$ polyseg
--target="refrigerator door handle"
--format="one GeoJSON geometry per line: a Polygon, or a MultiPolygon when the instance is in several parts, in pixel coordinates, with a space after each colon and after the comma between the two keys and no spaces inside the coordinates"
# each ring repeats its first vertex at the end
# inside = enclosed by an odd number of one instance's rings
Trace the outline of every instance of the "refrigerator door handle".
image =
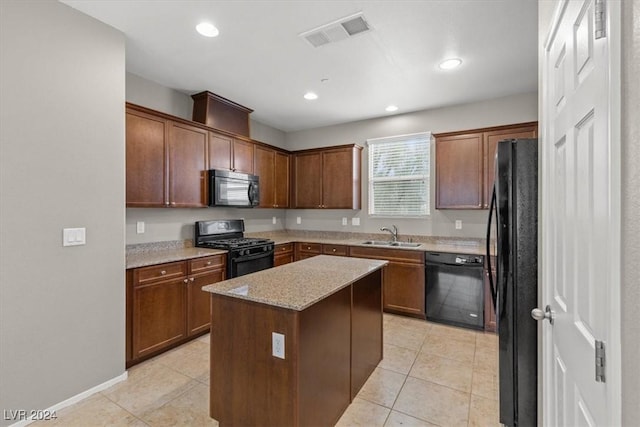
{"type": "MultiPolygon", "coordinates": [[[[496,206],[496,192],[495,183],[494,183],[490,205],[489,210],[489,215],[487,227],[486,240],[486,247],[487,269],[489,280],[491,295],[493,301],[494,309],[496,306],[497,294],[493,276],[492,272],[491,257],[490,245],[491,231],[493,212],[496,206]]],[[[496,225],[496,233],[498,233],[498,228],[496,225]]],[[[497,214],[496,217],[497,220],[497,214]]]]}

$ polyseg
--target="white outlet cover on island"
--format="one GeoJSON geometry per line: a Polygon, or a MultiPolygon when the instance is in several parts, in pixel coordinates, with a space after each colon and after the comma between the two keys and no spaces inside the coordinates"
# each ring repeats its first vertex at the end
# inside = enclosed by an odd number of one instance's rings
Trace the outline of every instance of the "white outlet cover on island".
{"type": "Polygon", "coordinates": [[[301,217],[296,217],[296,224],[301,224],[302,222],[301,217]]]}
{"type": "Polygon", "coordinates": [[[356,217],[352,218],[352,225],[355,226],[359,226],[360,224],[360,218],[356,217]]]}

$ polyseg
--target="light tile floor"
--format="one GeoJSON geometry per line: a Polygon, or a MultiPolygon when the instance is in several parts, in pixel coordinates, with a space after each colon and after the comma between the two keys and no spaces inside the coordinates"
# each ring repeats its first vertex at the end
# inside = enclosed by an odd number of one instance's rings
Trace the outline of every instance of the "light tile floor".
{"type": "MultiPolygon", "coordinates": [[[[384,314],[384,358],[337,424],[345,426],[498,426],[497,379],[497,335],[445,326],[409,318],[384,314]]],[[[131,368],[128,379],[58,412],[57,420],[36,422],[32,426],[191,426],[217,426],[217,422],[208,417],[209,347],[209,335],[200,338],[131,368]]]]}

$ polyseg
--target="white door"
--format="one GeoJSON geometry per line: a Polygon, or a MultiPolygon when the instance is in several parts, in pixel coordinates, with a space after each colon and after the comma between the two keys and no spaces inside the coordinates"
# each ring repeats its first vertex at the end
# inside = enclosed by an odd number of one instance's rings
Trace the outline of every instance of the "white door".
{"type": "MultiPolygon", "coordinates": [[[[614,102],[620,96],[615,73],[619,72],[611,53],[619,47],[619,39],[608,33],[603,37],[597,37],[596,0],[573,0],[560,2],[545,44],[543,61],[541,163],[541,261],[542,306],[549,305],[555,316],[554,324],[544,321],[542,325],[542,420],[546,426],[604,426],[620,424],[619,261],[619,157],[619,139],[616,132],[618,110],[614,102]],[[596,380],[595,355],[598,341],[604,342],[606,355],[603,383],[596,380]]],[[[609,1],[605,7],[605,29],[609,29],[612,22],[620,25],[618,1],[609,1]]]]}

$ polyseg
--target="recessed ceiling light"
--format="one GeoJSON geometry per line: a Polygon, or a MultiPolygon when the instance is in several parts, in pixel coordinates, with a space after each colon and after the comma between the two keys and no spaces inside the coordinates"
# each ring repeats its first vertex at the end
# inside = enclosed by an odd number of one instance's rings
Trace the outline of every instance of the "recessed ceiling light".
{"type": "Polygon", "coordinates": [[[462,60],[457,58],[451,58],[453,59],[448,59],[440,63],[439,67],[442,69],[447,70],[455,68],[462,64],[462,60]]]}
{"type": "Polygon", "coordinates": [[[202,22],[196,26],[196,29],[198,33],[206,37],[215,37],[219,35],[219,30],[212,24],[208,22],[202,22]]]}
{"type": "Polygon", "coordinates": [[[314,100],[318,98],[318,95],[316,93],[312,92],[307,92],[304,96],[305,99],[310,100],[314,100]]]}
{"type": "Polygon", "coordinates": [[[390,105],[385,108],[385,110],[388,112],[393,112],[398,110],[398,107],[394,105],[390,105]]]}

